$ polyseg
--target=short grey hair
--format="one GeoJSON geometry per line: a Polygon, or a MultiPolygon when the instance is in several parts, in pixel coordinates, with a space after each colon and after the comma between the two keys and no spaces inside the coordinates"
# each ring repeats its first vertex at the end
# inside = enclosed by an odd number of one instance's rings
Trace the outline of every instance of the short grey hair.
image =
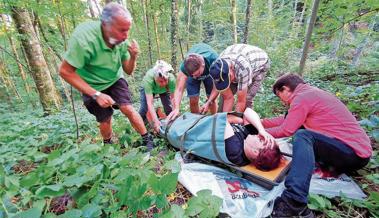
{"type": "Polygon", "coordinates": [[[133,20],[129,10],[128,10],[119,4],[114,2],[109,2],[111,3],[106,4],[102,12],[101,19],[101,21],[107,24],[110,24],[113,20],[115,17],[120,16],[124,17],[127,20],[131,22],[133,20]]]}

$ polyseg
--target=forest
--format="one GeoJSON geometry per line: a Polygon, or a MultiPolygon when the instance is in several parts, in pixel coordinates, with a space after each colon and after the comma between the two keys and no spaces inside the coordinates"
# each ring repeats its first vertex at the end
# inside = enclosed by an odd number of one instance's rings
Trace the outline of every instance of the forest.
{"type": "MultiPolygon", "coordinates": [[[[102,8],[112,0],[2,0],[0,4],[0,163],[0,217],[46,218],[57,217],[229,217],[220,213],[221,199],[205,190],[192,196],[178,181],[180,166],[174,158],[176,152],[164,138],[155,137],[154,141],[158,146],[148,154],[140,149],[141,139],[128,120],[117,110],[113,116],[113,129],[116,141],[111,145],[103,145],[96,120],[85,108],[79,92],[59,76],[59,68],[65,54],[71,34],[80,23],[90,20],[99,20],[102,8]]],[[[307,83],[334,94],[348,107],[370,138],[373,152],[370,162],[352,177],[367,196],[365,200],[353,200],[346,197],[329,198],[313,194],[309,195],[308,207],[314,211],[317,217],[379,217],[379,0],[254,0],[116,0],[129,10],[133,18],[133,24],[128,39],[134,39],[139,43],[140,51],[136,68],[132,75],[125,76],[132,94],[134,108],[139,109],[139,92],[142,78],[158,59],[170,62],[176,75],[185,55],[191,46],[200,42],[209,43],[219,54],[231,44],[244,43],[257,46],[266,51],[271,61],[271,67],[254,101],[254,110],[263,118],[286,113],[280,101],[272,92],[272,86],[278,76],[289,71],[303,76],[307,83]]],[[[189,111],[188,97],[184,96],[181,105],[181,112],[189,111]]],[[[206,95],[201,91],[200,102],[206,102],[206,95]]]]}

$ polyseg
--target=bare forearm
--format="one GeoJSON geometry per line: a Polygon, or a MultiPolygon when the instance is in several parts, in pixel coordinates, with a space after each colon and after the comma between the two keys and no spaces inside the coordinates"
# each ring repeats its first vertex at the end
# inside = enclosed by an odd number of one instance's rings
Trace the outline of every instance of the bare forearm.
{"type": "Polygon", "coordinates": [[[247,108],[244,112],[244,120],[253,125],[257,128],[258,132],[260,132],[264,131],[264,128],[260,120],[260,118],[258,114],[253,110],[251,108],[247,108]]]}
{"type": "Polygon", "coordinates": [[[244,112],[246,108],[246,101],[237,101],[236,107],[236,111],[239,112],[244,112]]]}
{"type": "Polygon", "coordinates": [[[136,67],[137,63],[137,57],[132,57],[127,61],[125,61],[127,62],[123,64],[123,69],[126,74],[131,75],[134,71],[136,67]]]}
{"type": "Polygon", "coordinates": [[[224,98],[223,107],[223,112],[228,112],[232,111],[233,107],[234,99],[232,98],[224,98]]]}
{"type": "Polygon", "coordinates": [[[96,93],[96,90],[93,88],[80,77],[75,71],[76,69],[68,67],[67,64],[68,63],[62,63],[62,65],[60,69],[60,75],[64,80],[82,93],[87,95],[91,96],[96,93]]]}

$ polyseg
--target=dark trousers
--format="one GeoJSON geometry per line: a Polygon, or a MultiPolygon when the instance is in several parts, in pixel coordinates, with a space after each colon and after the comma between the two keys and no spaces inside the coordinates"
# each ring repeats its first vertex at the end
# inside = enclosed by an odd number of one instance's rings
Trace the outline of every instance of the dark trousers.
{"type": "MultiPolygon", "coordinates": [[[[147,122],[146,114],[148,110],[148,108],[144,88],[141,88],[140,91],[140,106],[139,113],[145,122],[146,120],[147,122]]],[[[170,93],[166,92],[162,94],[159,94],[160,99],[164,108],[165,114],[168,115],[172,110],[172,106],[170,98],[170,93]]]]}
{"type": "Polygon", "coordinates": [[[311,178],[316,162],[320,163],[321,166],[326,166],[333,167],[338,173],[350,172],[362,168],[368,163],[370,158],[362,158],[356,155],[353,149],[338,139],[328,137],[319,133],[304,129],[300,129],[295,133],[293,143],[293,157],[290,170],[285,182],[286,189],[285,189],[281,197],[289,198],[302,203],[307,203],[307,199],[311,178]]]}

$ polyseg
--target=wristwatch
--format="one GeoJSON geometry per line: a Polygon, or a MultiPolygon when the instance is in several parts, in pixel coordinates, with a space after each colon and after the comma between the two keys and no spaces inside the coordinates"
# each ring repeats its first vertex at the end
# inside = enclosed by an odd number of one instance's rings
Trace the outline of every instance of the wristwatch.
{"type": "Polygon", "coordinates": [[[94,94],[91,96],[93,100],[96,100],[99,95],[100,97],[101,93],[102,92],[96,91],[95,94],[94,94]]]}

